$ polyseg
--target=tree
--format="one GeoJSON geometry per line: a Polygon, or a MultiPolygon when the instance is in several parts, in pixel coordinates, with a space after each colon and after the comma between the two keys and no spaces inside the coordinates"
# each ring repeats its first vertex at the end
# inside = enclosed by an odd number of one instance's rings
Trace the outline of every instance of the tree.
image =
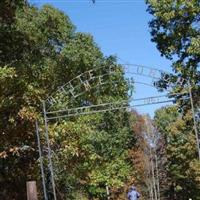
{"type": "MultiPolygon", "coordinates": [[[[125,113],[117,111],[113,113],[99,114],[81,117],[74,121],[62,122],[53,126],[51,140],[54,141],[53,150],[55,152],[54,160],[57,186],[64,198],[76,199],[74,195],[80,193],[84,193],[88,199],[90,197],[101,199],[106,199],[106,184],[112,190],[123,188],[124,184],[130,176],[132,167],[128,160],[128,149],[134,144],[133,135],[128,126],[124,122],[124,118],[128,119],[125,113]],[[118,125],[113,125],[116,119],[118,121],[118,125]]],[[[116,195],[112,191],[112,196],[116,195]]]]}
{"type": "MultiPolygon", "coordinates": [[[[182,91],[184,86],[186,86],[188,79],[192,85],[194,99],[196,108],[199,104],[199,91],[200,76],[199,72],[200,54],[200,30],[199,26],[200,14],[200,2],[197,0],[193,0],[189,1],[185,0],[176,1],[170,0],[163,0],[159,1],[155,0],[147,0],[148,12],[152,15],[152,19],[149,24],[150,29],[152,37],[152,41],[156,43],[158,49],[161,53],[161,55],[172,61],[172,66],[175,74],[168,78],[172,83],[176,82],[177,78],[182,78],[186,80],[180,85],[175,84],[176,91],[182,91]]],[[[161,88],[169,87],[165,84],[161,84],[161,88]]]]}
{"type": "MultiPolygon", "coordinates": [[[[128,98],[128,91],[129,87],[125,79],[120,65],[118,65],[115,56],[105,57],[89,34],[75,32],[75,28],[68,16],[49,5],[45,5],[40,9],[30,5],[25,1],[2,1],[1,4],[5,9],[1,9],[0,54],[0,130],[1,134],[0,143],[0,175],[1,199],[26,199],[25,182],[30,179],[40,180],[38,162],[38,156],[35,132],[35,118],[42,118],[41,109],[41,101],[45,99],[60,86],[71,80],[74,77],[87,70],[95,68],[101,67],[100,74],[109,69],[110,64],[114,66],[117,73],[115,77],[119,82],[115,88],[110,84],[105,85],[97,95],[93,89],[90,93],[86,92],[82,97],[68,106],[82,106],[87,99],[92,105],[99,102],[106,102],[115,101],[128,98]]],[[[128,150],[134,143],[134,136],[132,132],[129,128],[129,114],[125,111],[118,111],[92,116],[86,116],[74,119],[65,120],[55,124],[50,124],[50,136],[52,147],[54,151],[54,163],[57,167],[56,176],[60,198],[66,198],[67,194],[70,199],[76,198],[80,193],[90,198],[92,196],[100,199],[105,198],[105,185],[108,184],[113,191],[120,191],[129,177],[132,169],[128,155],[128,150]],[[95,121],[97,125],[89,124],[95,121]],[[105,121],[105,126],[100,126],[105,121]],[[66,171],[62,171],[68,167],[66,171]]]]}
{"type": "Polygon", "coordinates": [[[189,73],[197,82],[198,80],[198,69],[197,69],[200,57],[200,40],[199,36],[200,34],[200,30],[198,24],[200,17],[200,4],[198,0],[187,1],[185,0],[176,1],[168,0],[157,1],[151,0],[147,0],[148,9],[148,13],[152,14],[153,18],[149,25],[150,25],[152,37],[152,41],[156,43],[157,47],[161,54],[168,58],[173,60],[174,68],[177,73],[181,73],[186,79],[189,73]]]}
{"type": "MultiPolygon", "coordinates": [[[[194,102],[195,112],[198,111],[199,103],[199,85],[200,81],[199,77],[200,49],[200,28],[198,24],[200,19],[200,2],[197,0],[188,1],[184,0],[177,1],[167,0],[156,1],[158,0],[147,0],[148,12],[152,15],[152,19],[149,24],[152,37],[152,41],[156,43],[158,49],[161,53],[161,55],[172,61],[172,66],[174,73],[169,75],[163,74],[162,78],[157,85],[160,90],[171,89],[172,92],[188,92],[188,81],[191,85],[192,89],[192,94],[194,102]],[[177,83],[178,78],[183,80],[177,83]]],[[[197,151],[193,149],[194,136],[193,126],[191,116],[191,109],[188,93],[186,94],[178,95],[176,98],[177,108],[170,108],[162,109],[156,112],[155,120],[159,130],[163,136],[167,160],[167,174],[171,187],[168,191],[168,199],[186,198],[190,198],[192,197],[181,196],[181,192],[188,190],[187,194],[189,194],[195,198],[199,198],[199,183],[196,183],[194,178],[189,177],[190,172],[193,170],[191,166],[198,166],[200,162],[196,159],[197,155],[197,151]],[[178,112],[174,111],[174,109],[180,110],[178,112]],[[184,154],[183,152],[188,152],[188,154],[184,154]]],[[[196,167],[194,174],[198,171],[196,167]]],[[[197,136],[196,139],[198,141],[197,136]]]]}
{"type": "Polygon", "coordinates": [[[199,169],[199,163],[197,159],[196,153],[195,142],[195,138],[192,127],[192,119],[190,111],[185,116],[178,113],[176,107],[172,106],[173,107],[163,108],[157,111],[154,119],[158,129],[164,140],[165,148],[165,153],[166,161],[162,164],[164,164],[166,170],[167,180],[167,186],[165,183],[165,193],[164,197],[167,199],[188,199],[190,198],[199,199],[200,195],[199,169]]]}

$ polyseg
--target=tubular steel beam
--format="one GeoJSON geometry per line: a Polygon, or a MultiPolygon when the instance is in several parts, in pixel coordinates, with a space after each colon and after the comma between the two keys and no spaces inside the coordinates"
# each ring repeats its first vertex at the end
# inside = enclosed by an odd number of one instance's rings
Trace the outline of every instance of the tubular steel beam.
{"type": "Polygon", "coordinates": [[[143,98],[141,98],[126,100],[115,102],[106,103],[95,105],[78,107],[76,108],[72,108],[54,111],[46,112],[47,118],[49,120],[53,119],[57,119],[67,117],[80,115],[91,114],[102,112],[110,111],[112,110],[116,110],[128,108],[132,108],[147,105],[160,104],[164,103],[173,102],[175,96],[178,95],[189,94],[186,92],[182,93],[178,93],[163,95],[154,96],[143,98]],[[171,98],[170,100],[168,97],[169,95],[171,98]],[[130,106],[131,103],[135,103],[131,105],[130,106]]]}
{"type": "Polygon", "coordinates": [[[46,112],[45,102],[43,102],[43,110],[44,114],[45,130],[45,134],[47,143],[48,151],[48,152],[49,168],[51,176],[51,181],[52,185],[53,193],[54,200],[57,200],[56,193],[55,185],[54,176],[52,161],[51,154],[52,156],[51,150],[49,138],[48,129],[48,124],[46,112]]]}
{"type": "Polygon", "coordinates": [[[35,123],[36,127],[36,132],[38,145],[39,155],[39,160],[40,164],[41,172],[43,187],[44,199],[47,200],[48,200],[47,195],[46,189],[45,178],[44,172],[43,159],[40,140],[39,129],[38,123],[37,119],[35,123]]]}
{"type": "Polygon", "coordinates": [[[96,110],[83,112],[79,112],[71,114],[67,114],[53,117],[47,117],[48,120],[50,120],[64,118],[75,116],[82,115],[92,114],[104,112],[118,110],[123,109],[132,108],[148,105],[160,104],[165,103],[169,103],[174,101],[172,100],[165,100],[167,101],[163,101],[157,102],[147,103],[132,105],[121,105],[114,107],[108,108],[96,110]]]}
{"type": "Polygon", "coordinates": [[[191,83],[189,89],[190,99],[191,107],[193,119],[194,130],[195,132],[196,142],[198,154],[199,161],[200,159],[200,144],[198,131],[197,126],[195,115],[195,111],[193,99],[192,92],[191,83]]]}

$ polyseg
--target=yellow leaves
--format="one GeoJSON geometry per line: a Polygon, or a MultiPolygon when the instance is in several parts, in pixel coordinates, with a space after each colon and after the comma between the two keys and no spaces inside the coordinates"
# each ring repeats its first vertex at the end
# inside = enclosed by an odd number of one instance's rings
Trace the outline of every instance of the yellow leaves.
{"type": "Polygon", "coordinates": [[[195,175],[195,179],[200,185],[200,161],[196,160],[190,163],[190,173],[192,176],[192,173],[194,177],[195,175]]]}
{"type": "Polygon", "coordinates": [[[190,109],[186,114],[185,116],[184,114],[184,120],[187,121],[192,121],[193,119],[192,115],[192,111],[190,109]]]}
{"type": "Polygon", "coordinates": [[[27,85],[27,83],[25,83],[26,85],[26,90],[23,95],[22,97],[26,103],[26,105],[30,105],[30,106],[38,104],[38,102],[41,102],[43,100],[45,91],[44,90],[43,88],[37,88],[34,86],[30,84],[27,85]]]}
{"type": "Polygon", "coordinates": [[[90,160],[95,161],[103,158],[100,157],[102,156],[100,156],[97,154],[92,154],[89,156],[90,160]]]}
{"type": "Polygon", "coordinates": [[[14,148],[10,148],[9,151],[11,153],[14,155],[15,154],[19,155],[19,152],[20,148],[18,147],[12,147],[14,148]]]}
{"type": "Polygon", "coordinates": [[[175,17],[175,12],[173,9],[171,12],[165,13],[162,15],[162,17],[166,22],[170,20],[175,17]]]}
{"type": "Polygon", "coordinates": [[[12,117],[9,117],[8,121],[11,123],[14,123],[15,121],[16,120],[12,117]]]}
{"type": "Polygon", "coordinates": [[[37,114],[34,108],[30,107],[24,107],[19,111],[18,115],[22,120],[26,120],[28,121],[35,122],[36,118],[37,118],[37,114]]]}
{"type": "Polygon", "coordinates": [[[179,185],[178,184],[175,188],[175,189],[177,192],[182,190],[183,188],[179,185]]]}
{"type": "Polygon", "coordinates": [[[192,37],[191,39],[191,43],[188,49],[187,50],[188,53],[192,55],[193,54],[197,55],[198,57],[200,54],[200,36],[196,37],[192,37]]]}
{"type": "Polygon", "coordinates": [[[160,1],[156,0],[149,0],[146,2],[151,5],[154,12],[154,16],[161,18],[163,21],[167,22],[176,16],[175,10],[172,9],[173,5],[173,0],[164,0],[160,1]]]}
{"type": "Polygon", "coordinates": [[[4,159],[8,157],[7,152],[5,151],[1,152],[0,153],[0,158],[4,158],[4,159]]]}
{"type": "Polygon", "coordinates": [[[0,158],[6,159],[9,155],[10,154],[19,156],[20,154],[19,155],[20,148],[16,146],[10,148],[6,151],[4,151],[0,152],[0,158]]]}
{"type": "Polygon", "coordinates": [[[3,95],[5,91],[9,91],[10,94],[10,85],[15,84],[15,77],[17,77],[16,70],[14,68],[6,66],[3,67],[0,67],[0,88],[1,94],[0,98],[2,98],[1,102],[2,101],[4,101],[5,97],[6,96],[7,98],[7,95],[3,96],[5,95],[3,95]]]}
{"type": "Polygon", "coordinates": [[[75,145],[77,144],[70,143],[70,144],[65,146],[65,151],[70,152],[71,155],[74,156],[79,157],[79,148],[75,145]]]}
{"type": "Polygon", "coordinates": [[[11,79],[15,77],[17,77],[15,69],[11,67],[5,66],[4,67],[0,67],[0,83],[2,80],[2,82],[9,78],[11,78],[11,79]]]}

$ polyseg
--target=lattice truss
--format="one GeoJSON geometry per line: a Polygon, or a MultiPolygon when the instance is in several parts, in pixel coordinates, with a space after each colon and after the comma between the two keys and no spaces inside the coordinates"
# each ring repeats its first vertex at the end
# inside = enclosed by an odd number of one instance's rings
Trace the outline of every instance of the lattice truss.
{"type": "MultiPolygon", "coordinates": [[[[196,136],[197,146],[200,159],[200,152],[198,134],[195,118],[194,105],[193,106],[191,87],[189,81],[181,78],[174,77],[163,71],[157,69],[138,65],[124,64],[122,65],[112,65],[108,68],[102,67],[89,70],[75,77],[67,83],[63,85],[43,102],[43,108],[45,131],[45,139],[47,143],[48,163],[52,188],[53,200],[57,199],[55,182],[54,179],[54,173],[52,161],[52,155],[50,141],[49,142],[48,125],[49,121],[54,120],[87,114],[103,112],[122,109],[129,109],[140,106],[165,103],[183,101],[186,99],[190,99],[194,123],[194,128],[196,136]],[[137,84],[151,88],[159,88],[160,83],[166,85],[166,89],[162,94],[149,96],[144,93],[144,87],[138,92],[142,93],[142,97],[135,97],[138,91],[134,91],[137,84]],[[119,95],[117,100],[102,100],[101,96],[106,92],[110,94],[112,92],[117,94],[123,83],[128,91],[126,95],[119,95]]],[[[40,144],[40,140],[38,123],[36,120],[36,130],[38,141],[38,147],[40,155],[40,163],[43,185],[44,199],[48,200],[48,194],[46,186],[45,175],[44,171],[42,150],[40,144]]]]}
{"type": "Polygon", "coordinates": [[[122,99],[115,102],[101,102],[99,103],[90,101],[92,95],[94,96],[103,91],[108,87],[118,88],[121,83],[120,76],[123,74],[125,77],[126,83],[130,88],[134,88],[134,85],[137,84],[145,85],[149,87],[157,87],[161,78],[170,89],[177,84],[181,86],[185,83],[187,83],[187,81],[181,78],[177,78],[173,84],[170,80],[170,76],[165,72],[160,70],[139,65],[130,65],[127,64],[120,67],[116,67],[115,65],[111,65],[108,69],[103,68],[95,68],[85,72],[77,76],[73,79],[64,85],[58,88],[58,90],[46,99],[46,106],[47,108],[46,113],[48,120],[72,116],[85,114],[89,114],[99,112],[104,112],[110,110],[122,109],[146,105],[150,104],[154,104],[172,102],[178,97],[185,98],[189,98],[189,91],[187,86],[179,92],[174,93],[169,91],[170,90],[165,91],[165,94],[153,96],[149,96],[145,97],[145,93],[142,98],[134,98],[133,92],[129,91],[129,99],[122,99]],[[77,108],[72,107],[72,104],[74,107],[74,102],[77,102],[77,108]],[[136,79],[133,77],[142,77],[136,79]]]}

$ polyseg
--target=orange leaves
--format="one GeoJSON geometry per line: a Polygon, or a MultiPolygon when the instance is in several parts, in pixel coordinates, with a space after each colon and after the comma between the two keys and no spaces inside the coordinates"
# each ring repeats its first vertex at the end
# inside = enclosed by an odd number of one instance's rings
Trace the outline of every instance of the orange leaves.
{"type": "Polygon", "coordinates": [[[134,123],[133,128],[134,133],[138,136],[140,136],[143,130],[145,122],[144,123],[144,118],[140,115],[135,112],[134,115],[136,115],[137,119],[138,120],[134,123]]]}
{"type": "Polygon", "coordinates": [[[10,148],[9,151],[11,153],[16,154],[17,152],[17,155],[20,149],[19,147],[12,147],[14,148],[10,148]]]}
{"type": "Polygon", "coordinates": [[[7,156],[8,158],[7,152],[5,151],[1,152],[0,153],[0,158],[4,158],[4,160],[7,156]]]}
{"type": "Polygon", "coordinates": [[[31,122],[35,122],[35,121],[37,117],[37,115],[34,108],[30,107],[26,108],[28,107],[24,107],[19,111],[18,116],[23,120],[29,121],[31,122]]]}
{"type": "Polygon", "coordinates": [[[0,158],[6,159],[9,155],[9,154],[14,155],[15,155],[19,156],[19,152],[20,148],[15,146],[16,147],[12,147],[10,148],[6,151],[0,152],[0,158]]]}

